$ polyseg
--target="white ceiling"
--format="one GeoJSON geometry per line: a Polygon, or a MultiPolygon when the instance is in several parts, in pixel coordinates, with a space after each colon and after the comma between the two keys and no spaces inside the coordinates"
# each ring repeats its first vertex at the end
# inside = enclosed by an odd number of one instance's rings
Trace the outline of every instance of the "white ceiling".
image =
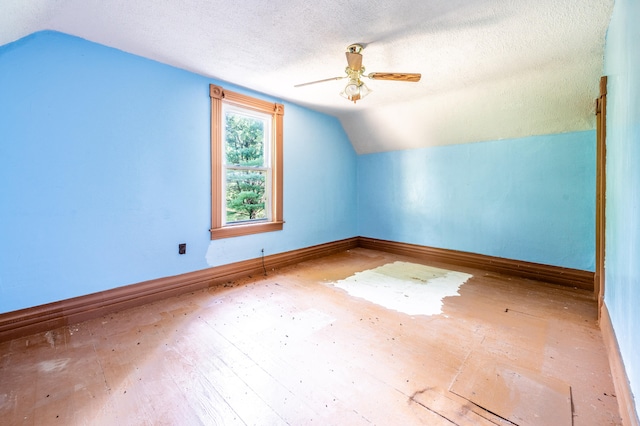
{"type": "Polygon", "coordinates": [[[339,117],[357,152],[364,153],[594,129],[593,107],[603,66],[604,42],[614,0],[330,0],[314,1],[270,0],[234,1],[215,0],[1,0],[0,5],[0,46],[42,29],[57,30],[201,74],[236,84],[339,117]],[[422,72],[420,83],[365,80],[373,92],[355,105],[338,95],[346,80],[295,88],[293,84],[344,75],[346,46],[357,42],[365,44],[363,63],[369,72],[422,72]]]}

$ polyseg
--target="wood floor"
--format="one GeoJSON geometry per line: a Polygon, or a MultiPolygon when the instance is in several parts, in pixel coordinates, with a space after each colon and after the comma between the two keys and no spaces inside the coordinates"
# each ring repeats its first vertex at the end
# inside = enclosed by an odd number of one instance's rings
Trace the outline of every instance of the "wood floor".
{"type": "Polygon", "coordinates": [[[435,425],[548,424],[548,418],[558,418],[551,424],[599,425],[620,424],[617,402],[601,334],[596,324],[596,306],[588,292],[442,264],[432,265],[474,275],[460,287],[459,296],[445,297],[442,314],[411,316],[350,296],[331,282],[398,260],[424,264],[419,260],[359,248],[252,278],[158,302],[70,326],[0,344],[0,423],[12,425],[365,425],[435,425]],[[552,391],[566,386],[570,402],[552,391]]]}

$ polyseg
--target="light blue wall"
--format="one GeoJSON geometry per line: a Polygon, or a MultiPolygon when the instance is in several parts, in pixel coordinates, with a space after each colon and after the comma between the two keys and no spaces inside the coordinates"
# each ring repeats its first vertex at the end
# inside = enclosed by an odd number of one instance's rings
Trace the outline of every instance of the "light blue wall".
{"type": "Polygon", "coordinates": [[[152,279],[257,257],[263,247],[267,255],[360,235],[593,271],[594,174],[595,132],[586,132],[356,156],[337,119],[291,104],[285,104],[285,231],[210,242],[209,137],[209,83],[221,84],[239,91],[243,89],[57,32],[41,32],[0,48],[0,198],[0,313],[152,279]],[[187,242],[187,255],[177,255],[177,243],[187,242]]]}
{"type": "Polygon", "coordinates": [[[285,166],[284,231],[212,242],[209,238],[210,217],[209,82],[239,91],[247,91],[214,80],[67,35],[46,30],[0,48],[0,313],[148,280],[203,269],[211,266],[260,256],[261,247],[270,254],[355,236],[356,155],[338,120],[285,102],[284,160],[285,166]],[[187,255],[178,255],[178,243],[187,242],[187,255]]]}
{"type": "Polygon", "coordinates": [[[594,271],[595,224],[595,131],[584,132],[400,151],[363,155],[358,158],[359,234],[363,236],[462,251],[585,270],[594,271]]]}
{"type": "Polygon", "coordinates": [[[608,77],[607,116],[607,158],[605,284],[605,302],[608,308],[633,392],[636,397],[636,409],[640,413],[640,405],[637,398],[640,394],[640,191],[640,28],[640,2],[636,0],[616,0],[607,38],[605,53],[605,73],[608,77]]]}

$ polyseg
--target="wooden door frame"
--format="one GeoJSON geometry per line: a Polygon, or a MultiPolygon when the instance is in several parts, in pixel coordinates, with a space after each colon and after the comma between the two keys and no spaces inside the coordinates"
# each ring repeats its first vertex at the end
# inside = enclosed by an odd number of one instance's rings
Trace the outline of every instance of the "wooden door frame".
{"type": "Polygon", "coordinates": [[[598,321],[601,317],[601,312],[604,300],[605,282],[605,227],[606,179],[606,107],[607,85],[607,77],[603,76],[600,80],[600,92],[599,96],[596,100],[596,230],[595,234],[596,238],[595,246],[596,250],[595,259],[594,292],[598,306],[598,321]]]}

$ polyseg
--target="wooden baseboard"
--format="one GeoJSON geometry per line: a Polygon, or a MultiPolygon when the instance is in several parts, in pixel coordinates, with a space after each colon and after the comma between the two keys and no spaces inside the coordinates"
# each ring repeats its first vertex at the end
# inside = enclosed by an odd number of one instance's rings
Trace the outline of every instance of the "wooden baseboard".
{"type": "Polygon", "coordinates": [[[113,312],[149,303],[170,297],[255,274],[263,274],[264,268],[271,270],[358,247],[358,237],[267,256],[260,258],[252,259],[174,276],[151,280],[65,300],[6,313],[0,315],[0,342],[37,333],[80,322],[113,312]]]}
{"type": "Polygon", "coordinates": [[[267,256],[263,259],[257,258],[179,275],[151,280],[74,298],[6,313],[0,315],[0,342],[80,322],[116,311],[133,307],[255,274],[263,273],[263,268],[271,270],[358,247],[389,252],[402,255],[540,280],[593,291],[593,273],[589,272],[512,260],[476,254],[381,240],[363,237],[356,237],[267,256]]]}
{"type": "Polygon", "coordinates": [[[628,378],[615,333],[608,310],[605,303],[602,304],[600,318],[600,327],[607,352],[612,376],[616,392],[620,413],[622,420],[622,424],[626,426],[638,426],[640,422],[638,416],[634,399],[630,386],[628,378]]]}
{"type": "Polygon", "coordinates": [[[359,247],[389,252],[402,255],[439,262],[474,268],[548,282],[565,286],[577,288],[594,292],[594,273],[592,272],[547,265],[458,251],[428,247],[418,245],[360,237],[358,241],[359,247]]]}

